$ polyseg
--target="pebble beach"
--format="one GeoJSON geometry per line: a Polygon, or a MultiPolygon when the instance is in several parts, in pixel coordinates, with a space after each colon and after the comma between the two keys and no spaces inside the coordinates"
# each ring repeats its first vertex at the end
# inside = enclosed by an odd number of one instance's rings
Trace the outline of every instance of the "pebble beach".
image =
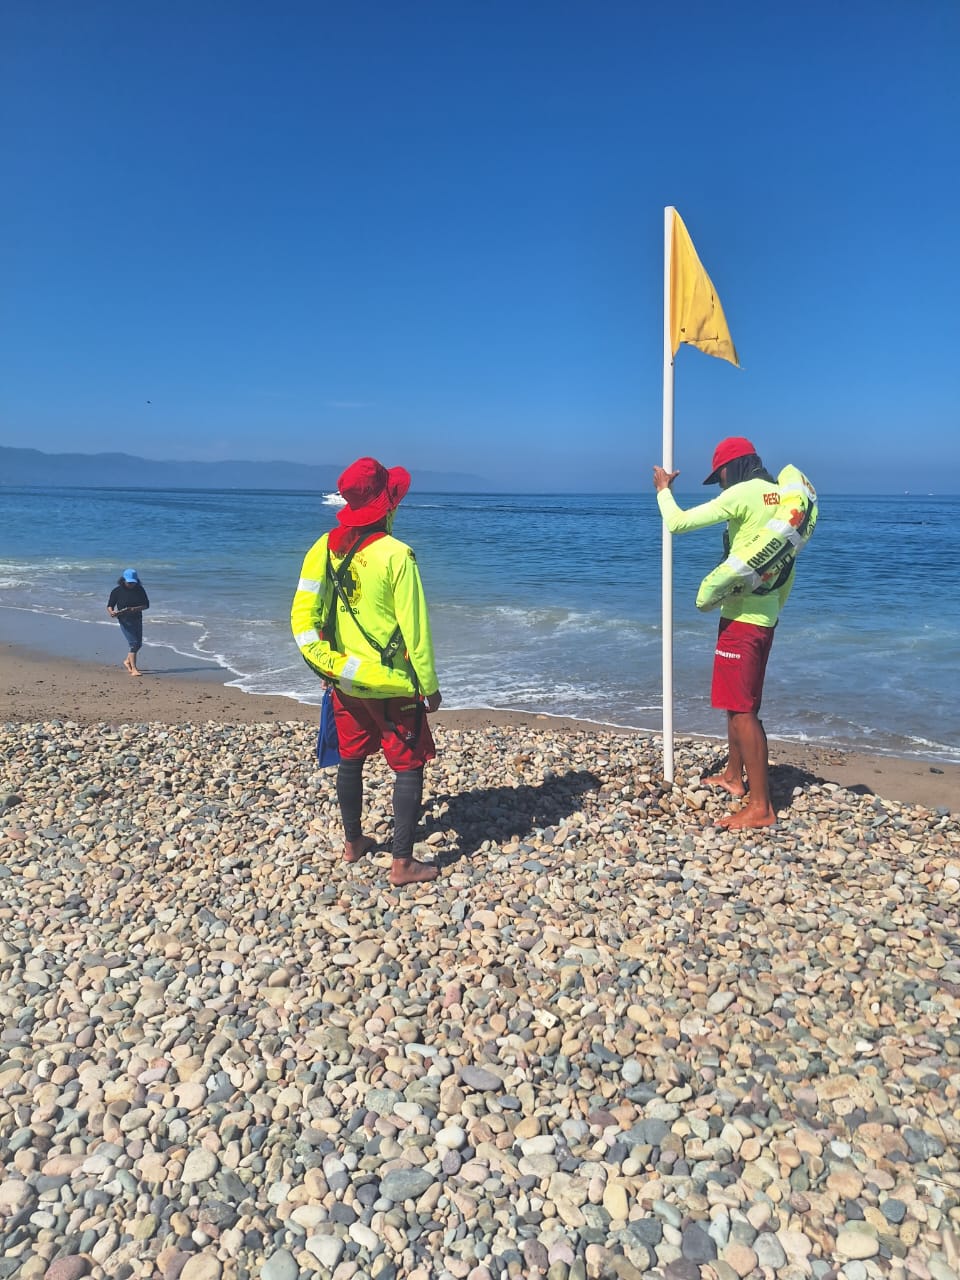
{"type": "Polygon", "coordinates": [[[344,864],[332,772],[313,763],[314,715],[225,721],[207,684],[192,684],[194,715],[169,722],[146,714],[149,681],[103,674],[134,715],[97,714],[96,686],[57,716],[33,703],[32,719],[8,718],[0,734],[0,1277],[327,1280],[663,1277],[667,1279],[956,1277],[960,1260],[960,823],[948,804],[909,803],[831,781],[808,764],[773,764],[776,828],[730,833],[715,825],[728,807],[698,781],[719,759],[715,742],[678,739],[674,787],[663,785],[657,737],[538,722],[503,724],[438,717],[417,855],[441,863],[438,881],[398,890],[388,885],[391,777],[380,759],[368,763],[365,831],[380,843],[362,863],[344,864]]]}

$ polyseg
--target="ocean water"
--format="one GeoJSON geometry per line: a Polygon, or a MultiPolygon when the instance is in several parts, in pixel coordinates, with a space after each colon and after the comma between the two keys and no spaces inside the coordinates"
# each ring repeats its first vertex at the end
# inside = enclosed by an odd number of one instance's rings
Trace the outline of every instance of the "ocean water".
{"type": "MultiPolygon", "coordinates": [[[[639,493],[612,496],[409,494],[399,511],[395,534],[414,545],[427,591],[445,707],[514,709],[650,729],[661,728],[660,519],[653,491],[646,484],[639,493]]],[[[76,653],[77,626],[114,628],[119,663],[123,647],[118,627],[105,614],[106,598],[124,566],[136,566],[151,597],[144,640],[192,660],[225,666],[237,688],[319,704],[321,688],[293,645],[287,614],[303,556],[310,543],[335,522],[332,495],[302,492],[0,488],[0,638],[20,637],[31,613],[62,619],[62,654],[76,653]]],[[[960,763],[960,497],[822,495],[818,529],[800,559],[796,585],[778,628],[765,686],[763,719],[771,736],[960,763]]],[[[725,734],[724,717],[708,705],[717,614],[699,614],[693,604],[698,582],[721,558],[719,528],[674,538],[674,720],[676,733],[725,734]]],[[[704,498],[703,492],[677,496],[684,507],[704,498]]]]}

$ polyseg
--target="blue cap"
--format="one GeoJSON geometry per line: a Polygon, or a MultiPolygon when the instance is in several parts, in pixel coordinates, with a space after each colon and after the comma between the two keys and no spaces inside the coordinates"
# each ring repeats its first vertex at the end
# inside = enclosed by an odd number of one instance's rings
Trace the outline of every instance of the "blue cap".
{"type": "Polygon", "coordinates": [[[137,571],[133,568],[129,568],[124,570],[122,575],[124,580],[129,583],[139,583],[139,579],[137,571]]]}

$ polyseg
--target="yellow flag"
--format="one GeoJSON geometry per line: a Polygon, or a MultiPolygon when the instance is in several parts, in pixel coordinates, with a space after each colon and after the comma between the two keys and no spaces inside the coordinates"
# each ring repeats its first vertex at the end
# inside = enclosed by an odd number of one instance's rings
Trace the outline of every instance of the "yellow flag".
{"type": "Polygon", "coordinates": [[[710,279],[701,263],[688,232],[679,214],[674,210],[671,242],[670,327],[672,354],[676,353],[681,342],[693,345],[707,354],[721,358],[739,367],[739,362],[719,298],[710,279]]]}

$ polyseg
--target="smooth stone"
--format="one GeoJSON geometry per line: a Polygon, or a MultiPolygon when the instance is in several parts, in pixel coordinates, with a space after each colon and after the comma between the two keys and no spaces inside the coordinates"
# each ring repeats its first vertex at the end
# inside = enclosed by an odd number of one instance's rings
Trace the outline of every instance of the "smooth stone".
{"type": "Polygon", "coordinates": [[[461,1068],[460,1075],[461,1081],[477,1091],[494,1091],[503,1089],[503,1081],[500,1076],[487,1069],[469,1064],[461,1068]]]}
{"type": "Polygon", "coordinates": [[[293,1255],[287,1249],[279,1249],[264,1261],[260,1274],[260,1280],[298,1280],[300,1269],[293,1255]]]}
{"type": "Polygon", "coordinates": [[[625,1222],[628,1218],[629,1208],[629,1202],[626,1188],[622,1183],[614,1181],[608,1181],[603,1192],[602,1203],[604,1208],[612,1220],[625,1222]]]}
{"type": "Polygon", "coordinates": [[[369,1252],[375,1251],[380,1243],[377,1235],[372,1229],[360,1222],[353,1222],[348,1229],[349,1238],[358,1245],[369,1252]]]}
{"type": "Polygon", "coordinates": [[[784,1250],[776,1236],[768,1232],[763,1232],[758,1235],[753,1243],[753,1249],[756,1254],[759,1266],[771,1268],[776,1270],[784,1266],[786,1262],[786,1255],[784,1250]]]}
{"type": "Polygon", "coordinates": [[[836,1241],[836,1249],[839,1256],[848,1259],[867,1259],[876,1256],[881,1248],[875,1228],[864,1222],[847,1222],[839,1230],[836,1241]]]}
{"type": "Polygon", "coordinates": [[[44,1273],[44,1280],[78,1280],[88,1274],[90,1268],[90,1264],[87,1258],[77,1255],[60,1257],[54,1260],[44,1273]]]}
{"type": "Polygon", "coordinates": [[[198,1081],[184,1081],[177,1086],[175,1090],[178,1106],[188,1111],[192,1111],[203,1105],[207,1095],[206,1087],[198,1081]]]}
{"type": "Polygon", "coordinates": [[[222,1263],[212,1252],[201,1252],[191,1255],[188,1259],[180,1274],[180,1280],[220,1280],[222,1273],[222,1263]]]}
{"type": "Polygon", "coordinates": [[[215,1152],[209,1151],[204,1147],[194,1147],[183,1163],[183,1172],[180,1176],[180,1182],[205,1182],[215,1174],[220,1167],[220,1161],[215,1152]]]}
{"type": "Polygon", "coordinates": [[[903,1220],[906,1213],[906,1205],[904,1201],[894,1197],[889,1197],[881,1202],[879,1208],[885,1219],[892,1224],[900,1224],[903,1220]]]}
{"type": "Polygon", "coordinates": [[[467,1143],[467,1133],[461,1126],[451,1124],[446,1126],[436,1134],[436,1143],[438,1148],[444,1150],[460,1150],[467,1143]]]}
{"type": "Polygon", "coordinates": [[[0,1183],[0,1207],[15,1213],[33,1200],[35,1195],[34,1191],[25,1180],[17,1179],[8,1179],[0,1183]]]}
{"type": "Polygon", "coordinates": [[[867,1280],[867,1270],[865,1265],[862,1261],[856,1260],[852,1260],[843,1264],[841,1268],[841,1274],[845,1280],[867,1280]]]}
{"type": "Polygon", "coordinates": [[[734,992],[727,990],[722,990],[716,992],[708,998],[706,1006],[706,1012],[712,1015],[722,1012],[733,1002],[736,997],[734,992]]]}
{"type": "Polygon", "coordinates": [[[412,1199],[418,1199],[435,1181],[435,1177],[424,1169],[396,1169],[387,1173],[381,1181],[380,1186],[381,1195],[397,1203],[412,1199]]]}
{"type": "Polygon", "coordinates": [[[727,1245],[722,1255],[723,1259],[741,1279],[747,1277],[758,1265],[757,1255],[751,1247],[745,1244],[734,1242],[727,1245]]]}
{"type": "Polygon", "coordinates": [[[697,1222],[683,1229],[681,1239],[681,1251],[684,1258],[697,1263],[705,1263],[713,1261],[717,1256],[717,1247],[715,1242],[708,1233],[697,1222]]]}
{"type": "Polygon", "coordinates": [[[524,1262],[529,1270],[541,1273],[547,1271],[550,1265],[548,1250],[539,1240],[530,1239],[525,1241],[522,1248],[524,1262]]]}
{"type": "Polygon", "coordinates": [[[338,1266],[345,1250],[345,1241],[336,1236],[328,1235],[319,1235],[306,1238],[304,1246],[308,1252],[312,1254],[328,1272],[334,1271],[338,1266]]]}
{"type": "Polygon", "coordinates": [[[537,1135],[524,1140],[520,1144],[520,1149],[523,1156],[528,1156],[551,1154],[556,1150],[556,1139],[551,1135],[537,1135]]]}
{"type": "Polygon", "coordinates": [[[664,1219],[671,1227],[679,1228],[682,1221],[682,1213],[678,1207],[663,1200],[658,1200],[653,1203],[653,1212],[658,1216],[664,1219]]]}

